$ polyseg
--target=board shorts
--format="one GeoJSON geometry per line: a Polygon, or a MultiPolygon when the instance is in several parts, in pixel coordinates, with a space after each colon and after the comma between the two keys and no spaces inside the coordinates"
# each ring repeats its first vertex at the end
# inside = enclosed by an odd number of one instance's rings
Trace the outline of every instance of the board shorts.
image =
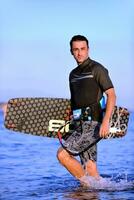
{"type": "Polygon", "coordinates": [[[67,151],[71,153],[73,155],[77,154],[80,156],[81,164],[85,166],[86,162],[90,160],[95,161],[96,163],[97,159],[97,146],[96,141],[101,139],[99,135],[100,123],[96,121],[84,121],[81,126],[77,126],[77,128],[73,130],[71,135],[67,138],[64,144],[65,147],[67,151]]]}

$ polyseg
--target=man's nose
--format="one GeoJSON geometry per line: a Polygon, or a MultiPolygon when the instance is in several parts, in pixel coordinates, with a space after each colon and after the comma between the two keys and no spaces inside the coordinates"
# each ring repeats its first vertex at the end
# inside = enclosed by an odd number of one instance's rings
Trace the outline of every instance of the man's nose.
{"type": "Polygon", "coordinates": [[[81,53],[81,49],[78,50],[78,55],[82,54],[81,53]]]}

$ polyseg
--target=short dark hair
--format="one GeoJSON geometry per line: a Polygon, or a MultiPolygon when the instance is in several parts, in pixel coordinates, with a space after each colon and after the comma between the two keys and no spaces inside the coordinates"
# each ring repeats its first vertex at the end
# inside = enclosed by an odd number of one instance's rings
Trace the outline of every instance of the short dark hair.
{"type": "Polygon", "coordinates": [[[75,35],[75,37],[74,35],[70,41],[70,49],[72,52],[72,43],[75,41],[86,41],[88,47],[89,47],[89,43],[87,38],[85,36],[81,35],[75,35]]]}

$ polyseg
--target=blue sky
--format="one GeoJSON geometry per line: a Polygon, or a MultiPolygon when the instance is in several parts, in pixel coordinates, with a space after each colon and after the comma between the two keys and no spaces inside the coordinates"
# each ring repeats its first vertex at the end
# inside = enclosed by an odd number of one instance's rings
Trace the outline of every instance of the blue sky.
{"type": "Polygon", "coordinates": [[[134,72],[133,65],[134,37],[133,39],[134,0],[119,0],[108,1],[104,0],[100,1],[96,0],[68,0],[66,1],[60,0],[0,0],[0,67],[1,71],[0,86],[1,101],[6,101],[11,98],[16,97],[32,96],[53,97],[70,97],[68,82],[68,77],[69,73],[76,65],[75,61],[70,53],[69,42],[72,36],[76,34],[83,34],[89,39],[90,47],[90,57],[102,63],[108,69],[116,89],[117,99],[117,104],[129,108],[130,110],[134,110],[134,94],[133,90],[134,80],[133,76],[134,72]]]}

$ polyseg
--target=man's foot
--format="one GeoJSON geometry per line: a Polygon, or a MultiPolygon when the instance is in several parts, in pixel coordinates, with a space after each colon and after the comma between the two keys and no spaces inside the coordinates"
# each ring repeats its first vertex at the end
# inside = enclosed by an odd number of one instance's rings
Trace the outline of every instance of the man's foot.
{"type": "Polygon", "coordinates": [[[100,181],[102,177],[100,176],[95,177],[89,176],[87,175],[88,176],[84,175],[86,176],[81,176],[83,177],[79,178],[80,183],[84,186],[88,187],[93,186],[91,185],[97,181],[100,181]]]}
{"type": "Polygon", "coordinates": [[[81,176],[83,177],[79,178],[80,183],[84,186],[89,187],[90,185],[89,186],[88,176],[84,175],[86,176],[81,176]]]}

